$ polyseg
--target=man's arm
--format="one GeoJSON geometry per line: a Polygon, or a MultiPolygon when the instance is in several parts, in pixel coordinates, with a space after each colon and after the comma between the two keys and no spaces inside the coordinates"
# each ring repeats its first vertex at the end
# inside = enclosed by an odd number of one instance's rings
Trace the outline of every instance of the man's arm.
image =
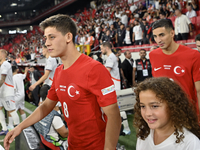
{"type": "Polygon", "coordinates": [[[136,41],[135,40],[135,33],[133,31],[132,38],[132,42],[136,41]]]}
{"type": "Polygon", "coordinates": [[[104,150],[114,150],[116,147],[118,140],[120,132],[121,124],[121,118],[119,110],[117,103],[104,107],[102,107],[104,113],[106,114],[107,118],[106,132],[105,137],[105,141],[104,150]]]}
{"type": "Polygon", "coordinates": [[[2,74],[1,77],[0,84],[0,88],[2,86],[5,81],[6,77],[7,76],[2,74]]]}
{"type": "Polygon", "coordinates": [[[45,70],[45,72],[43,76],[34,84],[29,87],[29,90],[33,91],[37,85],[39,85],[47,79],[51,71],[52,70],[45,70]]]}
{"type": "Polygon", "coordinates": [[[9,132],[8,133],[4,139],[4,146],[6,150],[9,150],[10,146],[10,143],[12,143],[15,137],[19,135],[23,129],[24,129],[41,120],[42,119],[51,112],[57,103],[57,101],[49,100],[51,99],[46,98],[46,99],[43,104],[38,107],[31,115],[22,122],[19,125],[9,132]]]}
{"type": "Polygon", "coordinates": [[[106,67],[106,69],[110,72],[112,68],[106,67]]]}
{"type": "Polygon", "coordinates": [[[64,138],[67,138],[68,136],[69,131],[65,126],[64,124],[61,128],[55,130],[64,138]]]}
{"type": "Polygon", "coordinates": [[[123,80],[126,80],[126,76],[125,78],[122,68],[120,68],[120,70],[123,80]]]}
{"type": "Polygon", "coordinates": [[[132,82],[133,86],[136,86],[135,77],[136,69],[137,68],[133,67],[133,74],[132,72],[133,80],[132,78],[133,82],[132,80],[133,84],[132,82]]]}
{"type": "MultiPolygon", "coordinates": [[[[200,81],[196,81],[195,83],[195,87],[197,92],[198,106],[199,110],[199,115],[200,115],[200,81]]],[[[200,120],[200,116],[197,116],[199,117],[199,122],[200,120]]]]}

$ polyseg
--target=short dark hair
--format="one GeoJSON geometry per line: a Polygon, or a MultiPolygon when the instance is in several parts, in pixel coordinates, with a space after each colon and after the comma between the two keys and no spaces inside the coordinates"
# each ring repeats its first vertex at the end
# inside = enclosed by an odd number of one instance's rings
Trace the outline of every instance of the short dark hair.
{"type": "Polygon", "coordinates": [[[195,38],[195,42],[198,41],[200,41],[200,34],[198,34],[195,38]]]}
{"type": "Polygon", "coordinates": [[[104,47],[108,47],[110,50],[112,48],[112,44],[111,46],[110,42],[103,42],[102,45],[104,47]]]}
{"type": "Polygon", "coordinates": [[[173,24],[171,20],[169,19],[162,19],[155,21],[152,27],[152,30],[162,27],[165,27],[166,29],[170,29],[174,30],[173,24]]]}
{"type": "Polygon", "coordinates": [[[143,51],[147,52],[146,51],[145,49],[144,49],[142,49],[138,52],[143,51]]]}
{"type": "Polygon", "coordinates": [[[127,49],[124,53],[125,57],[127,54],[127,52],[131,52],[128,50],[127,49]]]}
{"type": "Polygon", "coordinates": [[[12,72],[15,72],[18,68],[18,66],[14,65],[12,67],[12,72]]]}
{"type": "Polygon", "coordinates": [[[39,26],[40,26],[40,27],[43,32],[47,27],[54,27],[64,35],[68,33],[69,31],[73,36],[73,43],[75,43],[75,38],[77,31],[77,27],[74,21],[67,15],[62,14],[59,14],[52,16],[48,18],[41,22],[39,26]]]}
{"type": "Polygon", "coordinates": [[[164,16],[166,16],[166,13],[164,11],[160,11],[162,12],[158,13],[164,16]]]}

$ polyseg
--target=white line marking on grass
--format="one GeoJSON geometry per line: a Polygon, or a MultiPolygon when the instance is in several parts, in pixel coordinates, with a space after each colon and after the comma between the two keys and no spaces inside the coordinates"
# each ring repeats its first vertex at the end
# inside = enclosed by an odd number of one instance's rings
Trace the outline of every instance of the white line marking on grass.
{"type": "Polygon", "coordinates": [[[24,106],[24,111],[25,111],[30,114],[34,113],[33,112],[25,107],[24,106]]]}

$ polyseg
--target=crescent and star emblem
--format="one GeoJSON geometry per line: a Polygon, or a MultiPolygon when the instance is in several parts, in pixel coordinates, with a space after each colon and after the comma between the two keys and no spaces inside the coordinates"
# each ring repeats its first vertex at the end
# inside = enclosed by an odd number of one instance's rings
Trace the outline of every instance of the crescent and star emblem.
{"type": "Polygon", "coordinates": [[[68,87],[68,95],[71,97],[76,97],[74,96],[79,95],[79,91],[75,89],[75,87],[71,85],[68,87]],[[75,95],[74,95],[70,93],[70,89],[72,89],[72,88],[76,90],[75,93],[75,95]]]}
{"type": "Polygon", "coordinates": [[[174,69],[174,73],[177,75],[182,76],[184,73],[185,75],[185,71],[184,67],[180,66],[176,66],[174,69]],[[178,72],[177,70],[178,68],[178,72]]]}

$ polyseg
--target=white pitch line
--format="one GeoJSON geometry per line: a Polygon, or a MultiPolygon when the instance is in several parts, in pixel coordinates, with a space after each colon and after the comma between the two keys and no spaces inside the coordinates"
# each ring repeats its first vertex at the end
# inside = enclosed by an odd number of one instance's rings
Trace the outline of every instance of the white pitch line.
{"type": "Polygon", "coordinates": [[[25,111],[30,114],[34,113],[33,112],[25,107],[24,106],[24,111],[25,111]]]}

